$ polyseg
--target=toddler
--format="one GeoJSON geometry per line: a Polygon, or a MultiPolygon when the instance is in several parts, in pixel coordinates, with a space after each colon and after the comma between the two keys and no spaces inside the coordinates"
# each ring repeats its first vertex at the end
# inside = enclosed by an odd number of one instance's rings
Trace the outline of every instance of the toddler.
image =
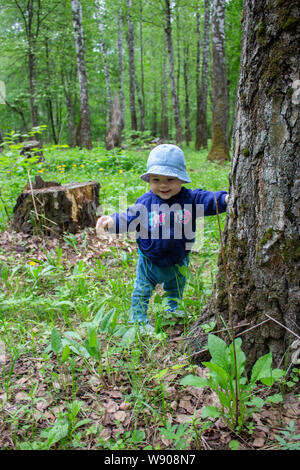
{"type": "Polygon", "coordinates": [[[178,306],[178,300],[182,298],[186,279],[180,270],[180,266],[188,266],[189,260],[189,253],[195,240],[196,218],[202,216],[216,215],[215,196],[218,204],[219,213],[226,211],[228,196],[226,191],[211,192],[200,189],[190,190],[181,185],[192,182],[186,172],[186,166],[184,154],[180,148],[171,144],[157,145],[150,153],[147,163],[147,172],[141,175],[142,179],[150,184],[150,190],[140,197],[133,206],[129,207],[126,212],[103,216],[98,219],[96,229],[103,228],[112,233],[136,232],[136,238],[139,255],[131,306],[131,320],[145,331],[150,332],[154,330],[147,316],[148,303],[156,284],[161,284],[167,294],[168,304],[168,311],[175,312],[178,306]]]}

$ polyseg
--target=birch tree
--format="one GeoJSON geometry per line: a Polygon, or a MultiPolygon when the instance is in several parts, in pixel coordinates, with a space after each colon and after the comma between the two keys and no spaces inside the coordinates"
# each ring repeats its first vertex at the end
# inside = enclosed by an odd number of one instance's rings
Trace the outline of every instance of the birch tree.
{"type": "Polygon", "coordinates": [[[171,17],[171,13],[170,0],[165,0],[165,6],[166,22],[165,29],[167,44],[168,54],[169,60],[170,76],[171,90],[173,109],[174,118],[176,131],[176,143],[180,146],[182,142],[182,128],[180,114],[178,95],[177,94],[175,81],[174,62],[174,57],[172,37],[171,17]]]}
{"type": "Polygon", "coordinates": [[[202,50],[202,63],[201,82],[200,79],[200,64],[201,60],[200,56],[201,44],[200,19],[198,12],[197,25],[198,46],[197,63],[197,81],[196,83],[197,95],[196,131],[195,134],[195,149],[198,150],[208,147],[207,141],[208,137],[207,120],[207,99],[208,77],[208,71],[210,50],[209,46],[210,22],[210,12],[211,0],[205,0],[205,8],[202,50]]]}
{"type": "Polygon", "coordinates": [[[229,160],[229,103],[227,77],[226,69],[225,48],[225,0],[213,0],[212,31],[212,98],[213,102],[212,113],[212,143],[208,159],[222,161],[229,160]]]}
{"type": "Polygon", "coordinates": [[[137,130],[138,128],[137,124],[137,120],[135,100],[135,91],[136,83],[135,72],[134,49],[134,31],[131,16],[132,0],[127,0],[127,20],[128,32],[127,36],[128,46],[129,70],[130,92],[130,104],[131,126],[131,130],[137,130]]]}
{"type": "Polygon", "coordinates": [[[77,65],[79,82],[80,100],[80,130],[79,132],[80,136],[79,141],[81,146],[88,149],[92,149],[92,144],[91,129],[88,96],[87,78],[84,54],[84,42],[82,20],[82,9],[80,0],[71,0],[71,4],[73,17],[73,22],[74,36],[77,60],[77,65]]]}
{"type": "Polygon", "coordinates": [[[102,56],[103,62],[104,71],[106,86],[107,101],[108,109],[108,125],[110,125],[112,117],[112,101],[111,84],[110,73],[108,64],[106,47],[103,35],[103,29],[104,29],[102,20],[103,10],[103,2],[100,0],[95,0],[96,14],[98,24],[99,36],[99,44],[102,56]]]}

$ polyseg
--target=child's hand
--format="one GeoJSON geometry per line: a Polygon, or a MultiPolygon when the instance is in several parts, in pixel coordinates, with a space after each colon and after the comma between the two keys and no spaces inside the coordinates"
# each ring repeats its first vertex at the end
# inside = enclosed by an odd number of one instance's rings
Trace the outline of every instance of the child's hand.
{"type": "Polygon", "coordinates": [[[229,194],[227,194],[225,198],[225,203],[228,204],[229,194]]]}
{"type": "Polygon", "coordinates": [[[108,230],[106,229],[111,228],[114,226],[114,222],[111,216],[101,216],[98,220],[96,226],[96,232],[103,230],[108,230]]]}

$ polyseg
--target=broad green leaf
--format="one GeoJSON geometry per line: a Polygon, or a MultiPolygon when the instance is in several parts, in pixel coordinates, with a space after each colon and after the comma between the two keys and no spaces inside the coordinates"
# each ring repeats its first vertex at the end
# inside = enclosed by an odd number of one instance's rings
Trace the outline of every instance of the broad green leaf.
{"type": "Polygon", "coordinates": [[[97,347],[97,327],[91,326],[89,326],[88,329],[88,343],[91,348],[96,347],[97,347]]]}
{"type": "Polygon", "coordinates": [[[189,374],[180,381],[180,383],[181,385],[198,387],[200,388],[205,387],[210,385],[209,381],[200,377],[190,374],[189,374]]]}
{"type": "Polygon", "coordinates": [[[136,329],[135,327],[131,327],[123,334],[121,342],[121,346],[126,348],[127,347],[132,344],[136,337],[136,329]]]}
{"type": "Polygon", "coordinates": [[[145,436],[145,432],[141,430],[135,429],[132,434],[132,438],[131,436],[132,442],[134,442],[136,444],[144,440],[146,435],[145,436]]]}
{"type": "Polygon", "coordinates": [[[228,348],[226,344],[222,339],[215,335],[211,334],[209,335],[208,336],[208,348],[210,353],[212,357],[213,362],[214,362],[220,366],[225,369],[228,368],[228,348]]]}
{"type": "Polygon", "coordinates": [[[248,402],[248,405],[258,407],[256,408],[261,408],[263,407],[265,402],[264,401],[262,398],[258,397],[253,397],[251,401],[248,402]]]}
{"type": "Polygon", "coordinates": [[[232,450],[238,450],[240,443],[236,440],[231,440],[228,445],[231,451],[232,450]]]}
{"type": "MultiPolygon", "coordinates": [[[[242,339],[238,338],[234,341],[236,355],[237,369],[237,377],[240,378],[244,371],[245,367],[246,357],[244,353],[241,348],[242,339]]],[[[231,343],[230,348],[231,365],[232,377],[235,376],[235,360],[234,356],[233,343],[231,343]]]]}
{"type": "Polygon", "coordinates": [[[222,386],[222,388],[226,390],[228,387],[228,376],[226,372],[222,367],[217,364],[210,362],[202,362],[203,365],[207,367],[212,371],[215,373],[215,377],[217,381],[218,384],[222,386]]]}
{"type": "Polygon", "coordinates": [[[217,391],[220,402],[224,407],[229,408],[230,408],[231,401],[227,394],[223,392],[220,390],[217,391]]]}
{"type": "Polygon", "coordinates": [[[272,355],[270,351],[269,353],[259,358],[254,365],[252,369],[251,379],[251,383],[253,384],[258,380],[271,376],[271,373],[272,355]]]}
{"type": "Polygon", "coordinates": [[[62,352],[61,358],[61,362],[64,363],[68,358],[70,354],[70,348],[68,344],[66,344],[63,349],[62,352]]]}
{"type": "Polygon", "coordinates": [[[55,327],[54,327],[51,332],[51,348],[53,352],[57,355],[59,354],[62,348],[62,343],[61,338],[58,332],[55,327]]]}
{"type": "Polygon", "coordinates": [[[280,394],[275,394],[268,397],[267,397],[265,401],[268,403],[279,403],[283,401],[283,399],[282,394],[278,393],[280,394]]]}
{"type": "Polygon", "coordinates": [[[219,417],[221,413],[220,414],[220,410],[216,407],[212,406],[206,406],[203,410],[201,415],[203,419],[204,418],[210,417],[215,418],[219,417]]]}

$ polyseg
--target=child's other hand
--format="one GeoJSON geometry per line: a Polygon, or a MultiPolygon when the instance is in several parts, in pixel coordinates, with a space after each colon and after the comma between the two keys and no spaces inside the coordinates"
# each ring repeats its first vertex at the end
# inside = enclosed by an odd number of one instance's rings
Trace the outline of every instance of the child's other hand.
{"type": "Polygon", "coordinates": [[[225,203],[228,204],[229,196],[229,194],[227,194],[225,198],[225,203]]]}
{"type": "Polygon", "coordinates": [[[112,228],[114,226],[114,222],[111,216],[101,216],[98,220],[96,226],[96,231],[107,230],[108,228],[112,228]]]}

